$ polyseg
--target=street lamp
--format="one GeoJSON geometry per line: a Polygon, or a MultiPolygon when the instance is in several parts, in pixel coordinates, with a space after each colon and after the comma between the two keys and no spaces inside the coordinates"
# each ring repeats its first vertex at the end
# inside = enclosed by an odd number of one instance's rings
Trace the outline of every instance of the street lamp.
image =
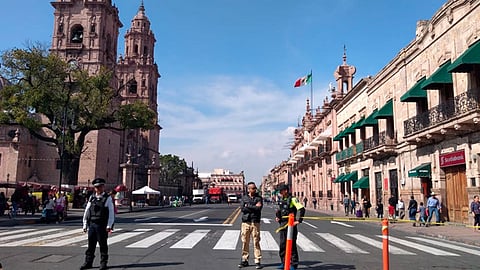
{"type": "MultiPolygon", "coordinates": [[[[68,123],[68,119],[67,114],[68,116],[67,106],[65,106],[63,110],[62,120],[61,123],[61,127],[58,127],[56,123],[56,119],[54,118],[52,125],[52,129],[55,130],[60,130],[61,136],[61,142],[59,141],[58,140],[59,148],[60,165],[59,168],[60,169],[59,176],[59,181],[58,190],[60,193],[61,189],[64,166],[64,156],[66,147],[65,146],[66,141],[65,140],[67,133],[66,131],[68,123]]],[[[74,115],[71,120],[71,129],[75,129],[76,127],[74,121],[74,115]]]]}
{"type": "MultiPolygon", "coordinates": [[[[135,163],[134,164],[132,159],[134,158],[130,153],[126,153],[127,158],[127,162],[126,163],[131,165],[131,169],[130,188],[130,204],[129,209],[131,213],[133,210],[133,191],[135,186],[134,183],[134,171],[136,166],[137,168],[138,164],[135,163]]],[[[137,158],[141,157],[141,156],[140,152],[135,158],[137,158]]]]}

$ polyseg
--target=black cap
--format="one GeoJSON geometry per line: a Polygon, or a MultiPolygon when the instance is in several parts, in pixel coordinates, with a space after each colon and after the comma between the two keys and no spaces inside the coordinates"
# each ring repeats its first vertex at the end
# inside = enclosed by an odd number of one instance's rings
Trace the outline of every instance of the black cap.
{"type": "Polygon", "coordinates": [[[283,185],[278,186],[278,191],[287,190],[289,190],[289,186],[285,184],[281,184],[283,185]]]}
{"type": "Polygon", "coordinates": [[[92,185],[95,187],[102,186],[100,185],[105,185],[106,183],[106,181],[104,179],[100,178],[96,178],[92,181],[92,185]]]}

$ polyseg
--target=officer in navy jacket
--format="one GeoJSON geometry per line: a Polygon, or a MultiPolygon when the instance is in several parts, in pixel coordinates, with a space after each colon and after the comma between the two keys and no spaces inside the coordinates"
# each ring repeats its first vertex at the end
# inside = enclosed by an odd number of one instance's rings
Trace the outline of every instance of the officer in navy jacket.
{"type": "Polygon", "coordinates": [[[86,206],[83,218],[83,231],[88,233],[88,247],[85,255],[85,263],[79,268],[82,270],[92,268],[97,241],[100,247],[100,270],[104,270],[107,269],[108,257],[108,248],[107,241],[108,235],[112,230],[114,222],[114,207],[111,196],[105,192],[105,180],[101,178],[97,178],[92,181],[92,183],[95,189],[95,193],[90,197],[86,206]]]}

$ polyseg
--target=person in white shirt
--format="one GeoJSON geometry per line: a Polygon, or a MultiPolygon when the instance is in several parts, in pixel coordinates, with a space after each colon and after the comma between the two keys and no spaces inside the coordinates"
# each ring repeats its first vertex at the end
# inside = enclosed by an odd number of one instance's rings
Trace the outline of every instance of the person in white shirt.
{"type": "Polygon", "coordinates": [[[88,247],[85,255],[86,255],[84,264],[79,268],[82,270],[92,268],[97,241],[100,247],[100,266],[99,270],[103,270],[107,269],[108,257],[108,246],[107,242],[108,234],[112,231],[112,227],[114,223],[115,214],[114,213],[114,208],[111,196],[104,191],[106,181],[101,178],[97,178],[92,181],[92,183],[95,189],[95,193],[90,197],[86,206],[83,218],[83,231],[88,233],[88,247]]]}

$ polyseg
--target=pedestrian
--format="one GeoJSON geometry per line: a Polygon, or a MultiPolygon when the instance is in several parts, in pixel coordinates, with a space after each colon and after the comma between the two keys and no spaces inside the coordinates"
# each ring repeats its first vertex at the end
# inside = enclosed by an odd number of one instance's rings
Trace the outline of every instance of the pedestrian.
{"type": "Polygon", "coordinates": [[[409,204],[408,207],[409,219],[413,224],[413,226],[416,226],[416,217],[418,205],[417,201],[415,200],[413,194],[410,198],[409,204]]]}
{"type": "Polygon", "coordinates": [[[314,197],[312,200],[313,206],[315,210],[317,206],[317,199],[314,197]]]}
{"type": "Polygon", "coordinates": [[[4,192],[0,192],[0,216],[4,216],[5,208],[6,210],[7,200],[4,192]]]}
{"type": "Polygon", "coordinates": [[[111,197],[114,208],[114,214],[116,215],[118,213],[118,209],[116,203],[115,203],[117,191],[114,189],[112,189],[109,193],[109,194],[111,197]]]}
{"type": "Polygon", "coordinates": [[[307,206],[308,198],[306,197],[304,197],[303,202],[304,207],[306,208],[307,206]]]}
{"type": "Polygon", "coordinates": [[[480,230],[480,207],[479,196],[477,195],[475,195],[471,204],[471,212],[474,218],[474,230],[480,230]]]}
{"type": "Polygon", "coordinates": [[[365,196],[364,195],[362,202],[363,206],[364,214],[366,218],[369,218],[370,210],[371,206],[372,206],[369,199],[365,196]]]}
{"type": "Polygon", "coordinates": [[[356,209],[356,201],[354,197],[352,197],[351,202],[351,206],[350,208],[352,216],[353,214],[357,214],[355,213],[356,209]]]}
{"type": "Polygon", "coordinates": [[[44,202],[45,220],[48,225],[53,218],[54,218],[55,202],[53,194],[49,194],[48,197],[48,199],[44,202]]]}
{"type": "Polygon", "coordinates": [[[426,220],[428,212],[428,211],[424,205],[424,203],[422,202],[420,202],[418,211],[419,213],[419,222],[420,228],[422,225],[426,225],[426,220]]]}
{"type": "Polygon", "coordinates": [[[426,226],[430,226],[431,220],[433,216],[433,213],[435,213],[436,219],[436,224],[438,225],[440,222],[440,218],[441,206],[439,201],[436,197],[436,194],[433,192],[431,192],[430,196],[427,201],[428,217],[426,226]]]}
{"type": "Polygon", "coordinates": [[[378,199],[377,204],[375,209],[377,214],[377,218],[383,218],[384,207],[382,202],[381,199],[378,199]]]}
{"type": "Polygon", "coordinates": [[[83,230],[86,234],[88,230],[88,247],[85,253],[85,263],[79,268],[82,270],[92,268],[97,241],[100,247],[100,266],[99,270],[103,270],[107,269],[108,257],[108,246],[107,242],[108,234],[112,231],[111,229],[114,223],[115,214],[111,196],[104,191],[106,181],[101,178],[97,178],[92,181],[95,191],[90,197],[86,206],[83,218],[83,230]]]}
{"type": "Polygon", "coordinates": [[[350,207],[351,203],[349,198],[347,194],[344,196],[343,203],[345,211],[345,215],[348,216],[350,211],[350,207]]]}
{"type": "Polygon", "coordinates": [[[55,208],[56,214],[57,212],[58,221],[61,222],[64,220],[65,216],[66,202],[66,198],[64,192],[60,192],[59,195],[58,199],[56,201],[55,208]]]}
{"type": "Polygon", "coordinates": [[[241,230],[242,250],[241,261],[238,267],[240,268],[250,266],[248,261],[249,257],[250,237],[253,239],[254,255],[255,265],[256,263],[256,269],[262,269],[261,260],[262,256],[260,242],[260,227],[261,213],[263,206],[263,199],[257,192],[257,188],[254,182],[249,182],[247,185],[248,190],[247,194],[242,197],[241,203],[242,219],[241,230]]]}
{"type": "Polygon", "coordinates": [[[282,263],[277,269],[284,269],[284,263],[286,250],[287,234],[288,229],[287,224],[288,224],[288,220],[287,216],[292,212],[295,217],[293,228],[292,242],[291,259],[291,269],[297,269],[299,263],[299,259],[297,247],[296,243],[298,232],[298,226],[303,220],[305,213],[305,207],[299,202],[297,198],[292,196],[289,192],[289,188],[288,185],[280,185],[279,190],[281,197],[278,201],[278,208],[276,212],[276,220],[279,224],[281,229],[279,232],[280,236],[280,248],[279,255],[282,263]],[[297,218],[297,212],[299,215],[297,218]]]}
{"type": "Polygon", "coordinates": [[[25,199],[24,208],[24,213],[26,216],[29,212],[30,213],[33,215],[35,214],[35,198],[32,193],[31,191],[30,191],[25,199]]]}
{"type": "Polygon", "coordinates": [[[405,204],[402,198],[403,197],[400,197],[397,203],[397,207],[398,213],[399,218],[402,219],[405,217],[405,204]]]}
{"type": "Polygon", "coordinates": [[[388,202],[389,206],[388,207],[389,219],[393,219],[394,220],[396,218],[395,211],[397,203],[397,201],[394,195],[393,195],[389,198],[388,202]]]}

